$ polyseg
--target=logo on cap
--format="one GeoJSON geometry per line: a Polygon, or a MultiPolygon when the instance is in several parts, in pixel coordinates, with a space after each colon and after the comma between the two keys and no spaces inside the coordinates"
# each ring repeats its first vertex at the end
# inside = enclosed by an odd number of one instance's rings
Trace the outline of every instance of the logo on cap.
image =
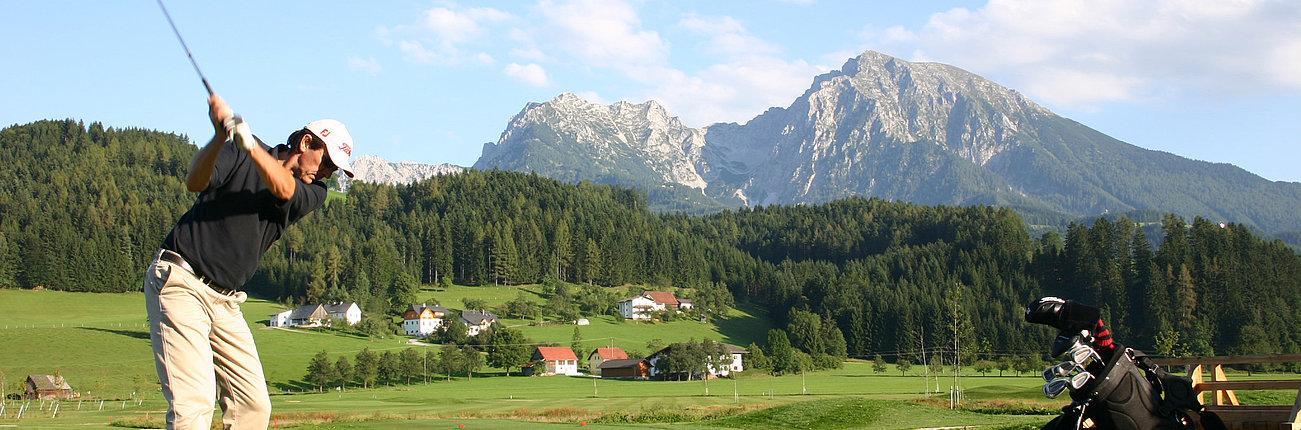
{"type": "Polygon", "coordinates": [[[322,129],[321,133],[321,137],[328,137],[330,133],[329,129],[322,129]]]}
{"type": "Polygon", "coordinates": [[[338,148],[343,151],[349,156],[351,155],[352,148],[350,146],[347,142],[340,142],[340,143],[338,148]]]}

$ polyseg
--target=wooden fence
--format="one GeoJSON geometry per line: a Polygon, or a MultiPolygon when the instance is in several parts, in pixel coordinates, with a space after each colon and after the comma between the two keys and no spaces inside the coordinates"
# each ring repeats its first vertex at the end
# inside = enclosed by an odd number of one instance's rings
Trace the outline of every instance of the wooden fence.
{"type": "Polygon", "coordinates": [[[1186,367],[1194,388],[1206,409],[1219,415],[1232,430],[1301,430],[1301,379],[1249,380],[1229,381],[1223,370],[1223,365],[1240,365],[1301,362],[1301,354],[1163,358],[1153,360],[1174,374],[1178,367],[1186,367]],[[1290,390],[1298,392],[1292,405],[1241,405],[1235,392],[1243,390],[1290,390]]]}

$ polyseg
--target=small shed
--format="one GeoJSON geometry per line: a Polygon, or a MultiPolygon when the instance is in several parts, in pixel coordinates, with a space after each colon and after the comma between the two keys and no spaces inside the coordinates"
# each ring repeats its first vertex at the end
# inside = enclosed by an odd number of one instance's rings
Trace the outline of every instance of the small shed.
{"type": "Polygon", "coordinates": [[[650,367],[648,363],[643,359],[613,359],[611,360],[606,360],[599,365],[600,375],[602,379],[635,379],[642,380],[649,379],[650,367]]]}
{"type": "Polygon", "coordinates": [[[71,387],[62,376],[54,375],[29,375],[25,383],[25,390],[24,395],[26,399],[52,400],[53,399],[68,399],[74,397],[71,387]]]}

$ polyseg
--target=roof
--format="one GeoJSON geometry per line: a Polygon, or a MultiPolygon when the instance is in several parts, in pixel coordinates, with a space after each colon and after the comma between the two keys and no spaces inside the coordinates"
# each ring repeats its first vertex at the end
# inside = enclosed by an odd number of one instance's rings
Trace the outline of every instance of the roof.
{"type": "Polygon", "coordinates": [[[600,369],[623,368],[637,367],[644,360],[640,359],[615,359],[613,360],[607,360],[601,363],[598,367],[600,369]]]}
{"type": "Polygon", "coordinates": [[[536,352],[534,355],[535,359],[540,356],[541,359],[549,361],[560,360],[578,360],[572,349],[568,347],[538,347],[536,352]]]}
{"type": "Polygon", "coordinates": [[[323,306],[319,304],[315,304],[311,305],[304,305],[292,311],[289,316],[289,319],[294,320],[302,320],[315,318],[322,319],[328,318],[329,314],[325,311],[323,306]]]}
{"type": "Polygon", "coordinates": [[[647,296],[656,303],[662,303],[668,305],[676,305],[680,303],[672,292],[647,291],[642,294],[647,296]]]}
{"type": "MultiPolygon", "coordinates": [[[[671,350],[687,346],[693,344],[682,342],[671,344],[651,354],[646,358],[656,357],[666,353],[671,350]]],[[[725,351],[730,354],[748,354],[748,351],[740,347],[733,345],[719,342],[718,344],[722,345],[725,351]]],[[[693,345],[703,345],[703,343],[696,343],[693,345]]]]}
{"type": "Polygon", "coordinates": [[[497,316],[490,311],[484,310],[466,310],[460,312],[460,317],[472,325],[478,325],[486,321],[494,322],[498,320],[497,316]]]}
{"type": "Polygon", "coordinates": [[[332,314],[341,313],[345,313],[352,307],[356,306],[356,302],[346,302],[348,303],[343,303],[327,304],[323,305],[325,311],[332,314]]]}
{"type": "Polygon", "coordinates": [[[71,390],[71,388],[64,378],[51,375],[29,375],[28,380],[32,383],[36,390],[44,391],[51,390],[71,390]]]}
{"type": "Polygon", "coordinates": [[[451,314],[451,311],[448,309],[439,305],[429,306],[425,304],[416,305],[412,304],[406,311],[414,311],[418,315],[422,313],[426,308],[436,313],[440,312],[445,315],[451,314]]]}
{"type": "Polygon", "coordinates": [[[589,357],[589,358],[594,355],[606,360],[619,359],[627,359],[629,358],[626,352],[620,348],[614,347],[608,348],[597,348],[589,357]]]}

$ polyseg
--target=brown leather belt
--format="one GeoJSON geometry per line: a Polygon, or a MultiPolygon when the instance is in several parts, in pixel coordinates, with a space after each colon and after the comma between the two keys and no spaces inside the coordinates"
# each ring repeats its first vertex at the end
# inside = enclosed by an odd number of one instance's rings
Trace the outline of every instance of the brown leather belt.
{"type": "Polygon", "coordinates": [[[165,249],[160,249],[156,259],[168,262],[178,266],[195,276],[201,282],[220,294],[227,295],[234,294],[236,290],[219,285],[215,283],[207,277],[199,273],[179,254],[173,251],[165,249]]]}

